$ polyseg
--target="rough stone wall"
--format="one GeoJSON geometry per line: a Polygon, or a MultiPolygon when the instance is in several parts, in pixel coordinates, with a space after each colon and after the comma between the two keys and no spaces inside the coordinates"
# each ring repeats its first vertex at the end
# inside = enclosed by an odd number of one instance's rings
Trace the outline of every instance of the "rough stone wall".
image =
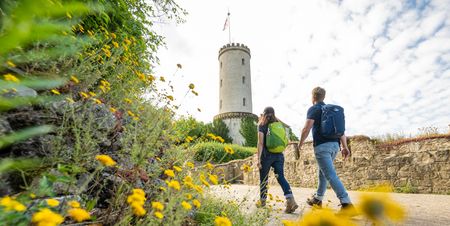
{"type": "MultiPolygon", "coordinates": [[[[448,194],[450,190],[450,135],[441,138],[427,139],[416,141],[412,141],[391,145],[377,145],[370,139],[361,137],[350,139],[350,146],[352,153],[352,157],[344,162],[341,155],[336,158],[335,165],[337,172],[347,189],[354,190],[365,188],[376,184],[389,183],[398,188],[410,187],[421,193],[435,193],[448,194]]],[[[285,152],[285,175],[291,186],[308,187],[317,187],[317,167],[311,143],[306,143],[301,151],[299,160],[295,160],[293,152],[295,144],[290,144],[285,152]]],[[[257,159],[255,155],[243,160],[238,160],[217,166],[217,170],[224,172],[227,180],[233,179],[232,182],[256,185],[259,184],[259,173],[257,169],[257,159]],[[241,166],[246,163],[252,167],[252,171],[248,173],[242,173],[241,166]]],[[[268,182],[272,185],[277,183],[272,171],[268,182]]]]}

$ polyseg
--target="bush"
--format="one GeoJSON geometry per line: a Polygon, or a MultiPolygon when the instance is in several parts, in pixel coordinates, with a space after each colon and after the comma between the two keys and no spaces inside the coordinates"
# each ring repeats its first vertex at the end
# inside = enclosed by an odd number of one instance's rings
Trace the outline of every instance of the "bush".
{"type": "Polygon", "coordinates": [[[222,163],[237,159],[243,159],[248,157],[252,155],[256,152],[256,148],[247,147],[243,147],[239,145],[233,144],[225,144],[214,142],[206,142],[204,143],[199,143],[192,147],[195,153],[194,158],[197,162],[198,161],[204,162],[210,160],[216,163],[222,163]],[[227,147],[231,148],[235,152],[232,154],[227,153],[225,149],[227,147]]]}
{"type": "Polygon", "coordinates": [[[257,129],[256,120],[255,118],[247,117],[241,119],[241,123],[240,134],[244,137],[245,141],[244,145],[242,146],[251,147],[256,147],[257,145],[258,139],[257,135],[258,133],[257,129]]]}

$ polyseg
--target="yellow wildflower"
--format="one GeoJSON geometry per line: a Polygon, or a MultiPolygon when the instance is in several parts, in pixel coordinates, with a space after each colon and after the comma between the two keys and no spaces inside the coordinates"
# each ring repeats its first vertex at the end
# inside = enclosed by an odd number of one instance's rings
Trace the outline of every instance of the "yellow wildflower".
{"type": "Polygon", "coordinates": [[[79,208],[72,208],[68,210],[68,215],[72,218],[77,222],[82,222],[86,220],[89,220],[90,218],[91,217],[89,212],[83,209],[79,208]]]}
{"type": "Polygon", "coordinates": [[[144,216],[146,214],[146,210],[143,207],[143,206],[138,203],[132,203],[131,206],[133,210],[133,214],[137,216],[144,216]]]}
{"type": "Polygon", "coordinates": [[[178,181],[174,180],[173,180],[169,182],[168,181],[168,185],[171,189],[172,188],[176,190],[180,190],[180,185],[178,181]]]}
{"type": "Polygon", "coordinates": [[[95,34],[90,30],[87,31],[89,36],[93,36],[95,34]]]}
{"type": "Polygon", "coordinates": [[[60,92],[59,91],[55,89],[51,89],[51,92],[56,95],[60,95],[60,92]]]}
{"type": "Polygon", "coordinates": [[[0,199],[0,206],[3,206],[7,211],[12,210],[19,212],[22,212],[26,210],[26,206],[25,206],[19,202],[13,199],[8,196],[6,196],[0,199]]]}
{"type": "Polygon", "coordinates": [[[109,110],[113,113],[114,113],[118,110],[116,108],[112,107],[110,107],[109,110]]]}
{"type": "Polygon", "coordinates": [[[164,174],[170,177],[175,177],[174,171],[172,170],[166,170],[165,169],[164,174]]]}
{"type": "Polygon", "coordinates": [[[192,177],[188,175],[184,177],[186,178],[183,179],[183,182],[187,182],[192,183],[193,181],[192,177]]]}
{"type": "Polygon", "coordinates": [[[188,193],[185,195],[187,197],[185,198],[189,200],[193,198],[192,194],[188,193]]]}
{"type": "Polygon", "coordinates": [[[164,191],[166,191],[166,188],[162,187],[159,187],[159,190],[164,191]]]}
{"type": "Polygon", "coordinates": [[[124,98],[124,101],[129,104],[133,103],[132,102],[132,100],[128,98],[124,98]]]}
{"type": "Polygon", "coordinates": [[[131,43],[131,41],[127,38],[125,38],[124,41],[126,45],[130,45],[131,43]]]}
{"type": "Polygon", "coordinates": [[[232,224],[230,220],[226,217],[222,217],[216,216],[215,220],[214,221],[215,225],[218,226],[232,226],[232,224]]]}
{"type": "Polygon", "coordinates": [[[70,80],[75,83],[78,84],[79,83],[79,79],[76,77],[74,76],[76,75],[73,75],[69,78],[72,78],[70,80]]]}
{"type": "Polygon", "coordinates": [[[111,57],[112,54],[111,54],[110,50],[106,48],[102,48],[102,50],[105,54],[107,57],[111,57]]]}
{"type": "Polygon", "coordinates": [[[36,196],[34,193],[30,193],[32,194],[29,194],[29,197],[33,199],[37,197],[36,196]]]}
{"type": "Polygon", "coordinates": [[[136,117],[136,116],[132,111],[128,110],[127,112],[129,116],[130,115],[132,117],[136,117]]]}
{"type": "Polygon", "coordinates": [[[295,225],[305,226],[314,225],[320,225],[341,226],[356,226],[356,224],[352,222],[352,221],[345,217],[340,217],[335,214],[332,210],[327,208],[322,208],[324,209],[317,209],[307,212],[295,225]]]}
{"type": "Polygon", "coordinates": [[[127,203],[131,204],[133,203],[137,203],[141,205],[144,205],[146,199],[145,196],[143,196],[135,193],[130,195],[127,198],[127,203]]]}
{"type": "Polygon", "coordinates": [[[195,167],[194,163],[190,162],[188,162],[185,164],[189,167],[193,169],[195,167]]]}
{"type": "Polygon", "coordinates": [[[137,194],[141,196],[145,197],[145,193],[144,190],[143,190],[139,188],[136,188],[132,190],[133,195],[134,194],[137,194]]]}
{"type": "Polygon", "coordinates": [[[96,98],[91,99],[97,104],[102,104],[102,101],[96,98]]]}
{"type": "Polygon", "coordinates": [[[187,202],[186,201],[182,201],[181,205],[182,205],[183,208],[187,210],[191,210],[192,208],[192,206],[187,202]]]}
{"type": "Polygon", "coordinates": [[[168,98],[167,99],[171,100],[169,101],[174,101],[174,97],[170,95],[166,97],[168,98]]]}
{"type": "Polygon", "coordinates": [[[54,212],[47,208],[44,208],[33,214],[32,219],[31,221],[37,225],[40,226],[55,226],[61,224],[64,220],[64,218],[60,215],[54,212]]]}
{"type": "Polygon", "coordinates": [[[46,201],[47,205],[52,206],[50,207],[55,207],[59,205],[59,201],[55,199],[47,199],[46,201]]]}
{"type": "Polygon", "coordinates": [[[390,198],[387,193],[374,193],[370,194],[364,193],[360,197],[360,201],[357,207],[362,213],[375,223],[377,224],[382,222],[382,220],[387,218],[395,222],[401,222],[405,217],[406,213],[402,206],[397,203],[390,198]]]}
{"type": "Polygon", "coordinates": [[[182,168],[177,166],[173,166],[173,167],[177,172],[181,172],[182,170],[182,168]]]}
{"type": "Polygon", "coordinates": [[[224,139],[220,136],[216,136],[215,139],[217,141],[221,143],[224,143],[224,139]]]}
{"type": "Polygon", "coordinates": [[[68,202],[68,205],[73,208],[79,208],[80,207],[80,203],[78,201],[72,200],[68,202]]]}
{"type": "Polygon", "coordinates": [[[195,185],[194,188],[198,193],[203,194],[203,188],[201,186],[197,185],[195,185]]]}
{"type": "Polygon", "coordinates": [[[9,67],[16,67],[16,66],[13,62],[8,60],[6,63],[9,67]]]}
{"type": "Polygon", "coordinates": [[[193,204],[196,208],[200,208],[201,204],[199,200],[195,199],[193,200],[193,204]]]}
{"type": "Polygon", "coordinates": [[[66,97],[65,100],[66,100],[70,103],[75,103],[75,101],[71,98],[70,97],[66,97]]]}
{"type": "Polygon", "coordinates": [[[218,176],[217,175],[209,174],[209,180],[215,185],[219,184],[218,183],[218,176]]]}
{"type": "Polygon", "coordinates": [[[161,82],[165,82],[165,78],[162,76],[160,76],[160,80],[161,82]]]}
{"type": "Polygon", "coordinates": [[[214,167],[211,163],[207,162],[205,166],[207,168],[210,170],[214,169],[214,167]]]}
{"type": "Polygon", "coordinates": [[[210,186],[209,182],[204,179],[204,176],[202,175],[200,175],[203,176],[203,178],[201,177],[200,180],[202,183],[204,185],[208,187],[210,187],[210,186]]]}
{"type": "Polygon", "coordinates": [[[118,42],[114,41],[112,41],[113,46],[116,48],[120,47],[119,46],[118,42]]]}
{"type": "Polygon", "coordinates": [[[229,146],[225,146],[224,150],[225,150],[226,153],[230,154],[234,154],[234,150],[230,147],[229,146]]]}
{"type": "Polygon", "coordinates": [[[191,83],[190,85],[189,83],[189,89],[191,89],[191,90],[195,88],[195,85],[191,83]]]}
{"type": "Polygon", "coordinates": [[[4,75],[4,79],[7,81],[16,82],[16,83],[20,82],[20,78],[19,80],[16,76],[9,73],[4,75]]]}
{"type": "Polygon", "coordinates": [[[161,212],[157,211],[154,213],[154,216],[159,219],[162,219],[164,216],[161,212]]]}
{"type": "Polygon", "coordinates": [[[90,97],[89,96],[88,94],[84,92],[80,92],[81,97],[86,99],[90,97]]]}
{"type": "Polygon", "coordinates": [[[89,90],[89,95],[92,97],[96,96],[96,94],[94,92],[90,91],[89,90]]]}
{"type": "Polygon", "coordinates": [[[164,210],[164,205],[162,203],[158,202],[152,202],[151,205],[152,203],[152,207],[153,209],[161,211],[164,210]]]}
{"type": "Polygon", "coordinates": [[[116,163],[110,156],[106,155],[97,155],[96,158],[99,161],[104,165],[107,166],[112,166],[116,165],[116,163]]]}
{"type": "Polygon", "coordinates": [[[241,168],[242,171],[243,169],[243,171],[248,173],[249,172],[251,171],[251,167],[249,165],[245,164],[243,164],[241,168]]]}

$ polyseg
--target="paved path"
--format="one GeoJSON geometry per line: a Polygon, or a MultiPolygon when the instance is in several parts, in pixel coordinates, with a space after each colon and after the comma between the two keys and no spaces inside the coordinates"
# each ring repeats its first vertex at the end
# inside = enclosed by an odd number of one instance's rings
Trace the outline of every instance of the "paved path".
{"type": "MultiPolygon", "coordinates": [[[[450,195],[414,194],[406,194],[392,193],[392,198],[404,206],[407,211],[407,219],[404,225],[437,226],[450,226],[450,195]]],[[[256,210],[254,203],[258,200],[259,194],[259,190],[257,186],[238,185],[232,185],[230,189],[226,189],[221,186],[213,186],[211,192],[218,197],[227,200],[235,200],[242,203],[242,210],[251,212],[256,210]]],[[[269,225],[281,225],[280,219],[288,219],[292,220],[297,219],[301,216],[302,211],[310,209],[304,201],[314,193],[314,189],[306,188],[292,188],[294,196],[300,207],[292,214],[285,214],[283,211],[274,211],[274,215],[270,220],[269,225]]],[[[278,198],[284,201],[283,192],[279,186],[271,186],[268,191],[273,195],[274,200],[278,198]]],[[[328,190],[324,200],[331,200],[330,207],[337,209],[339,203],[332,190],[328,190]]],[[[274,206],[275,210],[279,209],[284,210],[284,202],[277,202],[273,201],[269,203],[274,206]]],[[[357,203],[360,192],[350,191],[349,194],[353,202],[357,203]]]]}

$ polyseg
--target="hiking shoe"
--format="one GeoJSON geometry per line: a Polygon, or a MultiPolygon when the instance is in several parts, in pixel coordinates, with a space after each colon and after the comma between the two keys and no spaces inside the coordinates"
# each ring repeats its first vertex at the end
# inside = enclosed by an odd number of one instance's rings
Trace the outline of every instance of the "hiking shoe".
{"type": "Polygon", "coordinates": [[[342,215],[346,216],[351,217],[358,215],[357,211],[353,204],[349,203],[343,203],[339,205],[341,205],[341,209],[340,210],[337,214],[342,216],[342,215]]]}
{"type": "Polygon", "coordinates": [[[256,202],[256,206],[257,208],[261,208],[266,206],[266,200],[260,200],[256,202]]]}
{"type": "Polygon", "coordinates": [[[306,203],[311,206],[313,207],[315,206],[321,208],[322,206],[322,201],[318,199],[313,196],[312,197],[307,199],[306,203]]]}
{"type": "Polygon", "coordinates": [[[287,197],[286,206],[285,213],[292,213],[299,207],[297,203],[296,203],[294,198],[292,197],[288,198],[287,197]]]}

